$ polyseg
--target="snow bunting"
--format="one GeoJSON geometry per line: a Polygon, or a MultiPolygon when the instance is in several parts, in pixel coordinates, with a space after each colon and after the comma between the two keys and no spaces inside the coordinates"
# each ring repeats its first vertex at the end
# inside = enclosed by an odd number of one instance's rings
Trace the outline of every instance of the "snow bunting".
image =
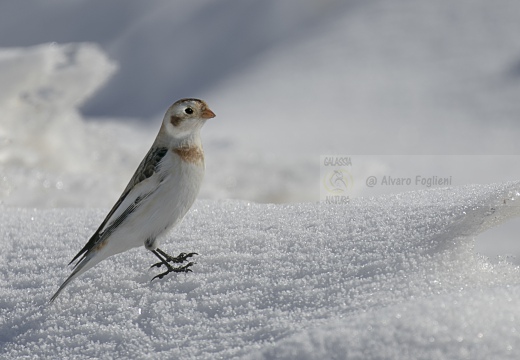
{"type": "Polygon", "coordinates": [[[185,265],[174,268],[170,263],[183,263],[197,253],[182,253],[174,258],[158,248],[158,239],[171,228],[181,222],[197,196],[204,174],[204,155],[200,135],[200,130],[206,120],[216,116],[203,101],[196,99],[183,99],[176,102],[167,110],[158,134],[151,148],[137,169],[123,193],[95,233],[69,264],[77,261],[71,274],[52,297],[50,301],[54,301],[63,289],[74,279],[101,261],[112,255],[143,245],[161,260],[152,266],[160,267],[164,265],[168,270],[154,277],[160,279],[171,272],[189,272],[193,263],[189,262],[185,265]]]}

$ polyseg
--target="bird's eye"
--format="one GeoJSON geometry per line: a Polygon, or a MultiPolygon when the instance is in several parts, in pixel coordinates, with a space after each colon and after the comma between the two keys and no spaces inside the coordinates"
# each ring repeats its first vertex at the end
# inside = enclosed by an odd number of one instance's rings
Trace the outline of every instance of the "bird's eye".
{"type": "Polygon", "coordinates": [[[192,108],[188,107],[184,110],[185,113],[190,115],[194,113],[192,112],[194,112],[192,108]]]}

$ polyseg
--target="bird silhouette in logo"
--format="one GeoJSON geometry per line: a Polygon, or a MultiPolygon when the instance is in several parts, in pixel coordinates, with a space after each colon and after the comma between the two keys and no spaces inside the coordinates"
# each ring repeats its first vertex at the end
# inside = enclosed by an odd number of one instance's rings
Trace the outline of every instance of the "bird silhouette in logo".
{"type": "Polygon", "coordinates": [[[344,176],[344,173],[340,170],[334,170],[332,174],[329,179],[329,183],[331,184],[333,193],[334,192],[339,193],[345,192],[348,188],[347,181],[344,176]]]}

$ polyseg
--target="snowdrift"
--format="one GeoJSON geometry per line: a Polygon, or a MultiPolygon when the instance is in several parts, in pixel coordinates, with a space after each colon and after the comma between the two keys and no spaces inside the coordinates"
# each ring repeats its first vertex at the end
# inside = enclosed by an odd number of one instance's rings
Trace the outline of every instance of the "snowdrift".
{"type": "Polygon", "coordinates": [[[29,356],[75,358],[108,357],[207,359],[224,358],[269,359],[294,359],[469,358],[473,359],[516,358],[520,349],[518,326],[520,293],[519,269],[505,262],[493,265],[473,252],[475,236],[519,214],[520,181],[501,184],[434,189],[373,198],[353,199],[350,204],[338,206],[319,204],[268,205],[236,201],[198,201],[181,226],[170,234],[164,248],[167,252],[194,251],[199,253],[192,273],[173,276],[150,283],[157,270],[147,268],[156,260],[142,247],[105,260],[68,287],[55,303],[48,305],[49,298],[70,271],[65,266],[104,217],[106,210],[20,209],[1,208],[0,246],[4,249],[0,255],[0,357],[13,358],[29,356]]]}

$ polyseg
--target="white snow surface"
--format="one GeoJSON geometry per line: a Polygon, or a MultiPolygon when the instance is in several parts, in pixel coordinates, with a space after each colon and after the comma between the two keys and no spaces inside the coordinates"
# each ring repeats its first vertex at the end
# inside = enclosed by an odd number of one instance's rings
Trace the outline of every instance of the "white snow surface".
{"type": "MultiPolygon", "coordinates": [[[[103,1],[31,0],[0,3],[0,44],[44,45],[17,48],[18,57],[9,57],[13,48],[0,49],[0,165],[13,164],[9,172],[1,167],[0,201],[16,206],[58,207],[67,206],[109,207],[118,196],[152,142],[166,108],[180,97],[200,97],[207,101],[218,116],[203,128],[208,173],[200,197],[208,199],[233,198],[261,202],[317,201],[319,194],[317,175],[320,155],[416,155],[518,155],[520,97],[520,21],[520,2],[475,0],[471,2],[446,0],[341,1],[335,0],[261,0],[217,2],[205,0],[185,2],[162,0],[144,3],[138,0],[125,1],[125,5],[103,1]],[[85,118],[84,113],[106,118],[85,118]],[[16,110],[4,103],[6,97],[16,110]]],[[[519,179],[509,159],[498,158],[482,166],[479,160],[463,166],[472,183],[488,183],[519,179]]],[[[432,171],[445,168],[450,175],[462,167],[457,158],[432,159],[425,165],[432,171]]]]}
{"type": "Polygon", "coordinates": [[[160,281],[149,282],[159,269],[147,269],[156,259],[142,247],[114,256],[90,270],[75,282],[51,305],[47,301],[70,271],[65,266],[102,220],[107,210],[83,209],[25,209],[1,208],[0,252],[0,358],[72,358],[293,359],[515,359],[520,352],[520,279],[519,268],[505,262],[492,265],[474,253],[475,236],[519,214],[520,181],[490,185],[472,185],[410,192],[373,198],[359,198],[346,205],[306,204],[269,205],[233,200],[199,200],[181,226],[170,233],[163,249],[173,254],[182,251],[199,252],[192,273],[168,276],[160,281]]]}

